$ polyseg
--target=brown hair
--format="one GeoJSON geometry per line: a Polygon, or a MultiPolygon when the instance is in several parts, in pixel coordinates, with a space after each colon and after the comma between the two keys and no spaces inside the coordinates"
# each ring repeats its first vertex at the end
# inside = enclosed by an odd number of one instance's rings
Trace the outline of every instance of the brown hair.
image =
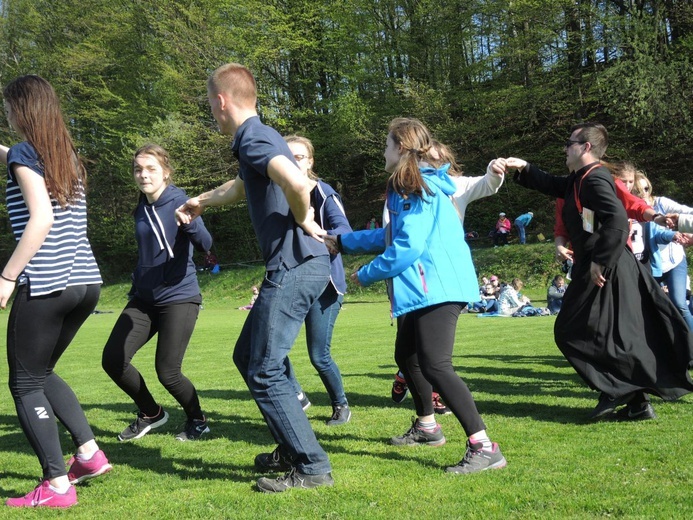
{"type": "Polygon", "coordinates": [[[11,111],[12,125],[35,149],[44,170],[44,178],[49,193],[63,208],[79,197],[86,182],[86,171],[79,157],[62,115],[59,98],[51,85],[44,79],[36,75],[27,75],[16,78],[3,89],[4,98],[11,111]]]}
{"type": "Polygon", "coordinates": [[[522,281],[518,278],[514,278],[511,283],[511,285],[516,291],[520,291],[523,287],[524,285],[522,281]]]}
{"type": "Polygon", "coordinates": [[[388,181],[388,187],[392,189],[405,198],[409,195],[414,194],[421,197],[424,191],[431,196],[432,192],[427,186],[420,172],[418,164],[420,160],[427,156],[431,147],[431,136],[429,131],[421,121],[411,118],[396,118],[389,124],[389,135],[392,139],[402,150],[399,162],[388,181]]]}
{"type": "Polygon", "coordinates": [[[426,158],[429,163],[435,167],[439,167],[445,164],[451,164],[447,174],[453,176],[460,176],[464,174],[461,167],[457,162],[455,156],[451,149],[446,145],[440,142],[435,139],[431,139],[431,148],[426,158]]]}
{"type": "Polygon", "coordinates": [[[239,106],[246,108],[255,107],[257,100],[257,89],[255,80],[252,74],[248,68],[238,63],[228,63],[216,69],[208,78],[207,85],[209,92],[216,94],[223,92],[229,95],[232,100],[239,106]]]}
{"type": "Polygon", "coordinates": [[[577,130],[579,130],[579,137],[583,143],[589,142],[591,145],[592,154],[600,160],[604,155],[608,146],[608,133],[605,127],[601,124],[588,122],[575,125],[571,129],[571,135],[577,130]]]}
{"type": "Polygon", "coordinates": [[[163,170],[168,173],[168,177],[165,182],[168,184],[172,183],[171,178],[174,172],[173,167],[171,166],[169,154],[164,148],[156,144],[149,143],[138,148],[133,157],[133,170],[136,166],[135,159],[141,155],[150,155],[156,158],[163,170]]]}
{"type": "MultiPolygon", "coordinates": [[[[306,149],[308,153],[308,158],[314,159],[314,147],[310,139],[302,136],[296,135],[291,135],[283,137],[288,144],[293,143],[298,143],[303,145],[306,149]]],[[[318,180],[318,176],[313,172],[312,168],[308,170],[308,177],[314,180],[318,180]]]]}

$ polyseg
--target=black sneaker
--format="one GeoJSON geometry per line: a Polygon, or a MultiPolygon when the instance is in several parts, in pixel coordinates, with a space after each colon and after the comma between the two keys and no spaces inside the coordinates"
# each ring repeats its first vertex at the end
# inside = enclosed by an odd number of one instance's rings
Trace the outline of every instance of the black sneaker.
{"type": "Polygon", "coordinates": [[[446,472],[460,474],[468,474],[491,469],[499,469],[506,466],[507,462],[501,452],[497,443],[492,443],[492,450],[484,450],[482,443],[472,444],[468,441],[467,444],[467,450],[463,459],[457,465],[446,468],[446,472]]]}
{"type": "Polygon", "coordinates": [[[306,411],[312,404],[305,393],[303,392],[302,392],[297,396],[301,404],[303,410],[306,411]]]}
{"type": "Polygon", "coordinates": [[[617,419],[623,421],[629,421],[650,420],[658,418],[650,402],[643,402],[638,404],[630,404],[626,407],[620,410],[615,414],[617,419]]]}
{"type": "Polygon", "coordinates": [[[284,451],[281,446],[277,446],[273,452],[269,453],[261,453],[256,456],[254,462],[255,468],[262,471],[288,471],[292,469],[292,460],[284,451]]]}
{"type": "Polygon", "coordinates": [[[408,388],[407,383],[405,379],[399,376],[398,372],[395,376],[392,387],[391,396],[393,401],[398,404],[402,402],[406,397],[408,392],[408,388]]]}
{"type": "Polygon", "coordinates": [[[324,486],[334,486],[334,481],[330,473],[315,475],[302,474],[294,468],[281,477],[275,479],[271,479],[264,477],[260,478],[257,482],[257,486],[260,491],[267,493],[276,493],[283,492],[291,488],[309,489],[324,486]]]}
{"type": "Polygon", "coordinates": [[[441,428],[437,423],[436,426],[433,430],[428,430],[424,429],[419,426],[419,421],[417,418],[413,418],[412,423],[412,427],[402,436],[391,438],[391,444],[402,446],[426,445],[435,447],[444,445],[446,441],[441,428]]]}
{"type": "Polygon", "coordinates": [[[332,426],[338,425],[345,424],[351,419],[351,412],[348,403],[344,405],[333,405],[333,414],[330,420],[327,421],[327,425],[332,426]]]}
{"type": "Polygon", "coordinates": [[[618,406],[625,405],[633,397],[631,393],[618,398],[614,398],[602,392],[599,398],[598,404],[592,412],[589,417],[590,420],[600,420],[612,414],[618,406]]]}
{"type": "Polygon", "coordinates": [[[118,436],[118,441],[127,441],[141,438],[152,430],[161,426],[167,422],[169,415],[160,406],[159,413],[155,416],[151,417],[145,416],[142,412],[138,412],[136,420],[121,432],[118,436]]]}
{"type": "Polygon", "coordinates": [[[447,415],[452,413],[450,409],[445,405],[441,398],[439,394],[433,391],[432,397],[434,412],[437,414],[447,415]]]}
{"type": "Polygon", "coordinates": [[[200,419],[188,419],[185,424],[182,432],[176,435],[176,440],[182,441],[195,440],[199,440],[202,435],[210,432],[206,419],[198,420],[200,419]]]}

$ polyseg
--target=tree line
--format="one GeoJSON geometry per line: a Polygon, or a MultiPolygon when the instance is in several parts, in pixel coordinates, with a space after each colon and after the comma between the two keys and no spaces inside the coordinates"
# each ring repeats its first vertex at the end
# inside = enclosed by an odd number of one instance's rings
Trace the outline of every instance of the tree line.
{"type": "MultiPolygon", "coordinates": [[[[693,205],[693,189],[686,179],[693,134],[693,4],[688,0],[161,0],[0,0],[0,85],[28,72],[45,76],[59,91],[72,133],[89,169],[90,238],[107,280],[117,278],[133,268],[136,252],[131,216],[138,194],[131,175],[132,152],[146,141],[167,147],[176,166],[175,183],[193,195],[226,181],[237,173],[227,137],[219,136],[206,100],[205,79],[220,64],[236,60],[254,71],[259,85],[259,110],[263,119],[284,134],[299,133],[314,140],[316,172],[341,192],[353,227],[360,228],[371,215],[380,215],[386,178],[382,157],[387,123],[395,116],[419,117],[457,153],[467,175],[482,175],[490,158],[517,155],[557,173],[565,173],[562,145],[572,124],[589,119],[603,122],[611,132],[609,160],[631,160],[648,173],[657,192],[693,205]]],[[[532,209],[539,230],[550,234],[554,209],[543,196],[519,189],[508,182],[496,196],[471,205],[465,227],[485,235],[501,210],[513,217],[532,209]]],[[[216,241],[216,252],[222,263],[250,260],[259,256],[245,207],[208,210],[205,220],[216,241]]],[[[13,247],[4,206],[0,215],[6,231],[0,239],[4,257],[13,247]]],[[[0,124],[0,141],[8,145],[17,141],[4,120],[0,124]]]]}

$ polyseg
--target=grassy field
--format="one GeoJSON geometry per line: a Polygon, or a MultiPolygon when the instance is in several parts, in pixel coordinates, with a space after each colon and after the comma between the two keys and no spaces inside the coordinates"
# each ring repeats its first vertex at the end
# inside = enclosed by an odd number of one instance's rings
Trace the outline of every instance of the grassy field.
{"type": "MultiPolygon", "coordinates": [[[[99,309],[105,313],[92,315],[57,368],[79,396],[100,444],[115,467],[111,473],[78,487],[79,504],[67,513],[71,518],[324,518],[328,519],[413,518],[692,518],[693,459],[690,426],[693,421],[692,397],[672,404],[654,400],[659,420],[639,423],[589,423],[584,419],[596,403],[597,394],[586,388],[556,348],[552,339],[553,317],[493,319],[464,314],[460,319],[453,363],[470,386],[493,439],[500,444],[509,464],[506,469],[468,476],[446,475],[443,469],[463,456],[465,436],[453,415],[439,418],[448,442],[441,448],[389,446],[388,439],[407,431],[413,411],[410,397],[399,406],[390,401],[395,327],[390,326],[388,302],[377,293],[350,294],[335,328],[334,351],[354,414],[351,422],[338,428],[324,425],[331,412],[327,395],[309,362],[302,336],[291,354],[300,380],[314,405],[307,412],[321,443],[331,457],[335,487],[268,495],[253,490],[259,474],[252,468],[255,454],[274,449],[272,439],[232,362],[230,353],[247,312],[237,310],[249,297],[248,289],[262,269],[252,268],[214,283],[219,296],[208,297],[184,363],[184,372],[196,384],[213,432],[201,442],[180,443],[174,440],[185,415],[155,379],[152,345],[146,346],[135,359],[154,394],[171,414],[168,425],[137,441],[120,444],[115,437],[134,417],[134,406],[100,368],[101,350],[122,305],[125,285],[106,288],[99,309]],[[222,297],[224,284],[230,296],[222,297]]],[[[29,492],[40,475],[39,464],[19,428],[10,394],[5,384],[0,390],[0,499],[29,492]]],[[[0,508],[2,519],[64,515],[54,511],[19,511],[0,508]]],[[[66,459],[73,448],[67,434],[62,435],[66,459]]],[[[7,381],[7,366],[0,363],[0,380],[7,381]]],[[[0,334],[5,335],[6,318],[0,319],[0,334]]]]}

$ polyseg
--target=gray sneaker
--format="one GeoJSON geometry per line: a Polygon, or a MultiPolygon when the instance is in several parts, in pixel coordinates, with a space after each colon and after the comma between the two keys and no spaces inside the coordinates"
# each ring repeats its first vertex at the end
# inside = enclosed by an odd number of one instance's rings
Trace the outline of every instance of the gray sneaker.
{"type": "Polygon", "coordinates": [[[294,468],[281,477],[275,479],[271,479],[264,477],[260,478],[257,482],[257,486],[260,491],[267,493],[276,493],[283,492],[291,488],[308,489],[323,486],[334,486],[334,481],[330,473],[316,475],[302,474],[294,468]]]}
{"type": "Polygon", "coordinates": [[[467,445],[467,450],[463,459],[457,465],[446,468],[446,472],[461,474],[466,474],[493,469],[499,469],[506,466],[507,462],[501,452],[497,443],[492,443],[492,450],[484,450],[481,443],[475,444],[471,444],[468,440],[467,445]]]}
{"type": "Polygon", "coordinates": [[[183,431],[176,435],[176,440],[182,441],[195,440],[199,440],[201,436],[210,432],[206,419],[199,420],[197,419],[188,419],[183,427],[183,431]]]}
{"type": "Polygon", "coordinates": [[[437,447],[445,444],[446,440],[442,432],[440,425],[436,424],[435,428],[431,430],[424,429],[420,427],[418,418],[412,418],[412,427],[402,436],[391,438],[391,444],[395,445],[404,446],[425,445],[437,447]]]}
{"type": "Polygon", "coordinates": [[[284,451],[281,445],[278,445],[272,453],[261,453],[256,456],[254,462],[255,468],[262,471],[288,471],[292,469],[292,460],[284,451]]]}
{"type": "Polygon", "coordinates": [[[327,425],[332,426],[338,425],[345,424],[350,421],[352,415],[348,404],[344,405],[333,405],[333,414],[330,420],[327,421],[327,425]]]}

